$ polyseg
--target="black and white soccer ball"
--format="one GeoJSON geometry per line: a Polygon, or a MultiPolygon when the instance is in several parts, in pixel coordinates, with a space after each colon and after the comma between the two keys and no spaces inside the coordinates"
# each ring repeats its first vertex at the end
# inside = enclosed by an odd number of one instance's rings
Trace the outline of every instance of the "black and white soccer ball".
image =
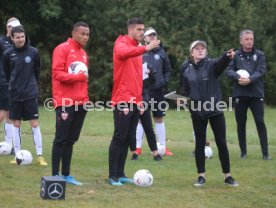
{"type": "Polygon", "coordinates": [[[211,147],[209,146],[205,146],[205,158],[207,159],[211,159],[213,156],[213,151],[211,147]]]}
{"type": "Polygon", "coordinates": [[[136,171],[133,178],[134,182],[134,184],[140,187],[148,187],[152,185],[153,183],[153,176],[150,171],[149,171],[145,169],[143,169],[136,171]]]}
{"type": "Polygon", "coordinates": [[[86,65],[87,64],[83,64],[85,63],[78,61],[74,61],[76,62],[71,63],[68,69],[68,73],[71,74],[77,74],[82,71],[87,77],[88,75],[88,69],[86,65]]]}
{"type": "Polygon", "coordinates": [[[16,161],[18,165],[31,165],[32,163],[33,158],[31,152],[30,152],[27,150],[21,150],[17,152],[16,155],[16,161]]]}
{"type": "Polygon", "coordinates": [[[11,145],[7,142],[1,142],[0,145],[0,155],[10,155],[12,150],[12,149],[11,145]]]}

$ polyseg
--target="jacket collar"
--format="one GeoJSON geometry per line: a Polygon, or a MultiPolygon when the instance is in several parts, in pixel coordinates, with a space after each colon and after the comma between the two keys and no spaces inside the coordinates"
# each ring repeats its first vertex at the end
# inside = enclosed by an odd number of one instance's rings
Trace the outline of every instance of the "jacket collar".
{"type": "Polygon", "coordinates": [[[72,38],[68,38],[67,42],[68,42],[74,46],[75,47],[80,49],[84,47],[83,46],[73,39],[72,38]]]}

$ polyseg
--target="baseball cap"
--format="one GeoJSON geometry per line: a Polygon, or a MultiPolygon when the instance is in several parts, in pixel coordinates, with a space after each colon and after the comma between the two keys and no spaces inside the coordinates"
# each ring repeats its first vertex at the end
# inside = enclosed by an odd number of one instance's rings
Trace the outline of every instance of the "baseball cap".
{"type": "Polygon", "coordinates": [[[19,20],[17,18],[13,17],[14,18],[10,18],[7,22],[7,27],[11,26],[12,27],[20,26],[21,25],[19,20]]]}
{"type": "Polygon", "coordinates": [[[153,33],[157,35],[157,32],[151,27],[150,27],[146,29],[144,33],[144,37],[153,33]]]}
{"type": "Polygon", "coordinates": [[[193,48],[198,45],[201,45],[205,48],[207,48],[207,43],[205,41],[201,40],[197,40],[193,42],[192,42],[189,48],[190,53],[191,53],[193,48]]]}

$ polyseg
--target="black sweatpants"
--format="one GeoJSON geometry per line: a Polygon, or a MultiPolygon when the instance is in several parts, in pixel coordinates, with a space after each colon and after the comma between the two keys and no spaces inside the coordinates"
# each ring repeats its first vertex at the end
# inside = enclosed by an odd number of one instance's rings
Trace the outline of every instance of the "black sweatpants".
{"type": "Polygon", "coordinates": [[[124,177],[125,175],[124,169],[130,143],[132,137],[135,133],[139,118],[139,110],[135,104],[129,104],[127,108],[119,109],[118,104],[115,108],[113,112],[114,116],[114,132],[109,148],[109,177],[116,181],[120,177],[124,177]]]}
{"type": "Polygon", "coordinates": [[[193,126],[195,134],[196,139],[195,144],[196,145],[195,150],[195,157],[197,169],[198,174],[199,173],[205,173],[205,155],[206,135],[206,128],[209,120],[210,125],[212,129],[215,139],[216,144],[218,149],[219,157],[221,164],[223,174],[224,173],[230,173],[230,165],[229,154],[226,141],[226,128],[224,114],[218,114],[220,115],[213,116],[205,119],[195,118],[192,117],[193,126]]]}
{"type": "Polygon", "coordinates": [[[62,161],[62,175],[68,176],[70,174],[70,170],[71,160],[73,152],[73,147],[74,143],[78,141],[79,137],[83,124],[87,111],[83,109],[83,106],[73,106],[69,107],[58,107],[56,109],[56,130],[52,148],[52,175],[58,175],[59,173],[60,161],[62,161]]]}
{"type": "Polygon", "coordinates": [[[268,155],[268,146],[267,131],[266,126],[264,120],[264,102],[262,98],[244,97],[239,97],[235,98],[235,115],[237,126],[237,130],[240,148],[242,154],[246,154],[247,152],[246,141],[246,131],[247,111],[249,107],[254,117],[254,118],[259,138],[262,152],[263,155],[268,155]]]}
{"type": "MultiPolygon", "coordinates": [[[[156,137],[154,132],[153,127],[151,115],[151,111],[148,107],[144,112],[139,118],[142,125],[147,139],[148,145],[151,151],[156,151],[157,149],[156,137]]],[[[136,130],[132,138],[130,145],[130,149],[131,151],[135,151],[136,149],[136,130]]]]}

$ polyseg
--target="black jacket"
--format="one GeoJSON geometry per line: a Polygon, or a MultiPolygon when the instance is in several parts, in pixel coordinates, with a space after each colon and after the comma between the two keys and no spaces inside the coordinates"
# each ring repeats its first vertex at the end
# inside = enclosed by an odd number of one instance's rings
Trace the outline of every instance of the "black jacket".
{"type": "Polygon", "coordinates": [[[40,59],[38,49],[30,46],[26,37],[26,42],[23,48],[16,48],[15,45],[5,51],[3,55],[3,59],[4,69],[6,77],[9,82],[9,93],[10,101],[15,102],[23,101],[39,97],[38,84],[38,80],[40,69],[40,59]]]}
{"type": "Polygon", "coordinates": [[[236,51],[234,59],[231,61],[225,73],[228,78],[232,81],[233,81],[233,97],[241,96],[252,97],[263,98],[264,96],[264,86],[263,75],[265,74],[266,70],[266,65],[265,56],[263,52],[259,50],[255,49],[251,50],[253,51],[249,53],[244,52],[242,49],[238,49],[240,50],[236,51]],[[239,69],[243,69],[247,70],[250,75],[251,84],[244,86],[238,84],[238,80],[240,76],[235,72],[239,70],[239,69]]]}
{"type": "Polygon", "coordinates": [[[0,85],[8,85],[8,81],[7,80],[4,72],[3,63],[2,59],[4,51],[11,47],[12,45],[12,41],[9,37],[5,36],[1,36],[0,39],[0,85]]]}
{"type": "Polygon", "coordinates": [[[153,67],[154,71],[156,71],[155,76],[155,83],[151,86],[151,90],[160,90],[165,87],[166,87],[169,81],[171,73],[171,67],[169,59],[165,51],[161,45],[159,47],[152,50],[153,51],[146,52],[143,56],[143,63],[147,62],[147,63],[153,67]]]}
{"type": "Polygon", "coordinates": [[[224,55],[219,58],[215,59],[211,59],[207,58],[207,57],[196,64],[193,61],[189,60],[183,63],[181,68],[180,77],[180,82],[182,89],[182,94],[191,98],[191,101],[189,105],[189,109],[191,113],[192,117],[207,118],[212,116],[217,115],[223,112],[222,110],[217,108],[217,103],[221,101],[222,97],[221,92],[219,81],[219,77],[226,68],[230,60],[225,53],[224,55]],[[212,109],[210,103],[212,103],[213,108],[212,109]],[[207,108],[205,110],[205,104],[207,108]]]}

